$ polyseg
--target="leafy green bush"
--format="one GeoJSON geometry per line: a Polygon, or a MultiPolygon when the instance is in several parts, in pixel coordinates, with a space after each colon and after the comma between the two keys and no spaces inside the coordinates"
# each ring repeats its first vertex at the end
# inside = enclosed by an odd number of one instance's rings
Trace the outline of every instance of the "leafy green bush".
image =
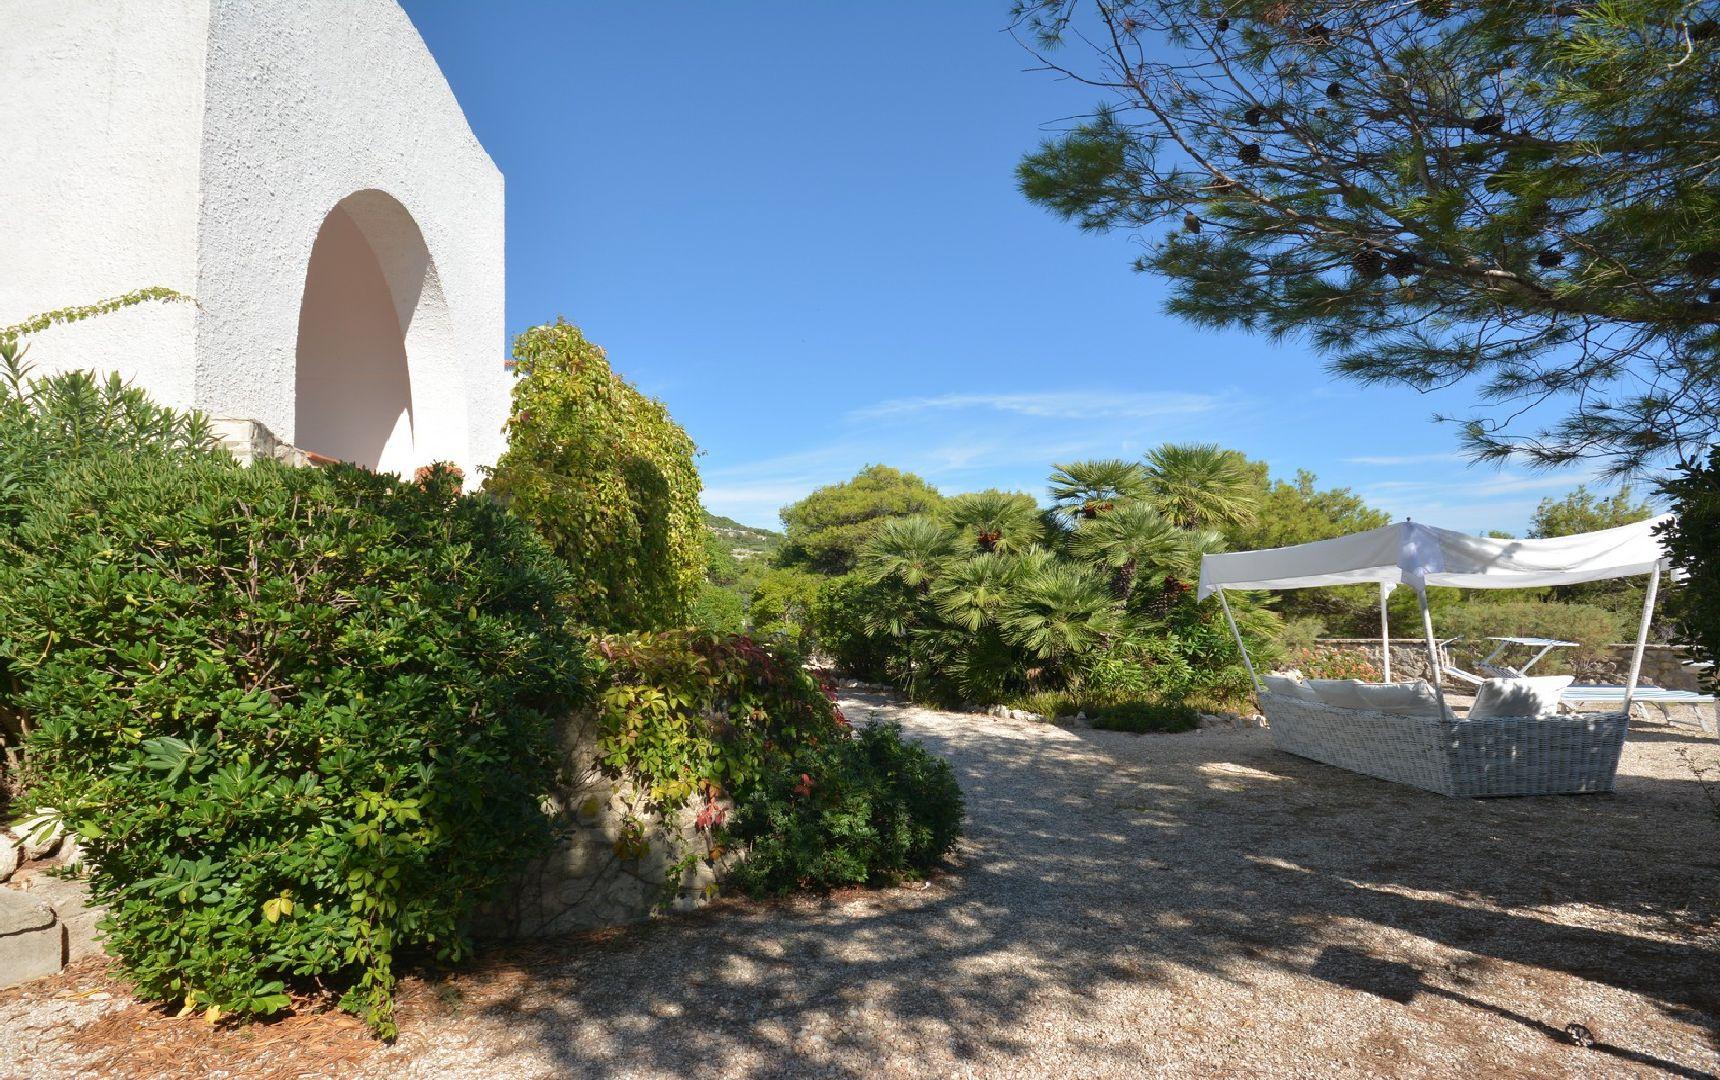
{"type": "Polygon", "coordinates": [[[1592,604],[1520,600],[1500,602],[1464,602],[1445,611],[1434,623],[1439,636],[1465,638],[1450,648],[1458,663],[1471,663],[1489,654],[1498,643],[1485,640],[1494,636],[1529,636],[1555,638],[1579,643],[1579,649],[1555,650],[1534,668],[1534,674],[1552,674],[1575,664],[1610,658],[1609,644],[1623,640],[1622,636],[1634,629],[1634,623],[1627,629],[1618,613],[1592,604]]]}
{"type": "Polygon", "coordinates": [[[924,876],[938,865],[958,839],[964,811],[962,794],[948,763],[903,738],[898,724],[873,724],[850,738],[831,742],[788,759],[765,776],[761,785],[738,804],[726,834],[749,850],[732,881],[757,896],[783,895],[798,889],[891,882],[924,876]]]}
{"type": "Polygon", "coordinates": [[[528,529],[486,498],[463,496],[451,471],[432,468],[417,485],[347,467],[297,471],[266,462],[244,469],[225,456],[136,452],[70,455],[21,498],[17,525],[0,539],[0,647],[31,721],[31,803],[57,808],[93,859],[92,893],[106,907],[107,944],[141,996],[224,1014],[268,1014],[287,1006],[292,985],[346,986],[345,1005],[388,1034],[397,956],[419,950],[454,959],[468,949],[461,924],[476,903],[548,840],[538,801],[553,769],[548,727],[581,681],[581,647],[564,632],[557,597],[568,589],[565,571],[528,529]]]}
{"type": "MultiPolygon", "coordinates": [[[[1712,448],[1706,462],[1692,462],[1663,487],[1672,500],[1676,518],[1660,531],[1675,566],[1687,576],[1678,592],[1674,609],[1681,637],[1690,642],[1703,660],[1713,661],[1720,656],[1720,447],[1712,448]]],[[[1720,687],[1720,668],[1710,667],[1705,671],[1705,683],[1712,690],[1720,687]]]]}
{"type": "MultiPolygon", "coordinates": [[[[140,390],[111,375],[103,380],[81,370],[32,379],[24,357],[26,349],[12,334],[23,329],[76,320],[125,304],[158,297],[166,290],[148,290],[99,305],[51,313],[22,326],[0,330],[0,545],[21,520],[28,502],[44,484],[81,457],[102,451],[193,456],[215,453],[207,421],[199,414],[178,412],[155,404],[140,390]]],[[[0,646],[0,812],[19,794],[25,720],[16,698],[20,688],[0,646]]]]}
{"type": "Polygon", "coordinates": [[[687,624],[704,577],[705,535],[693,443],[660,402],[646,397],[612,371],[602,349],[588,341],[576,327],[561,321],[524,331],[514,342],[516,381],[508,429],[509,445],[487,478],[486,488],[538,531],[571,570],[569,602],[572,617],[585,626],[608,631],[652,630],[687,624]]]}
{"type": "Polygon", "coordinates": [[[784,640],[803,652],[810,652],[816,645],[817,635],[812,623],[812,613],[823,578],[799,569],[772,567],[759,578],[747,611],[748,623],[752,633],[760,637],[784,640]]]}
{"type": "Polygon", "coordinates": [[[1300,672],[1306,678],[1329,679],[1355,679],[1367,682],[1380,682],[1383,677],[1380,666],[1355,650],[1318,645],[1288,650],[1284,662],[1285,666],[1300,672]]]}
{"type": "Polygon", "coordinates": [[[1181,702],[1132,701],[1118,704],[1098,706],[1088,711],[1088,718],[1093,728],[1138,733],[1171,733],[1193,730],[1199,726],[1200,712],[1192,706],[1181,702]]]}
{"type": "Polygon", "coordinates": [[[777,643],[762,643],[742,635],[681,630],[599,639],[594,645],[599,762],[614,776],[629,778],[647,794],[654,812],[667,815],[697,798],[712,804],[719,797],[746,798],[765,775],[779,770],[783,756],[805,749],[813,751],[847,738],[847,727],[833,703],[831,691],[803,667],[797,654],[777,643]]]}
{"type": "Polygon", "coordinates": [[[889,662],[896,652],[897,642],[888,634],[873,634],[868,627],[877,614],[889,610],[890,598],[886,590],[870,584],[856,575],[850,574],[827,579],[820,586],[814,597],[810,612],[810,629],[820,651],[830,659],[840,671],[857,678],[877,681],[887,678],[889,662]]]}

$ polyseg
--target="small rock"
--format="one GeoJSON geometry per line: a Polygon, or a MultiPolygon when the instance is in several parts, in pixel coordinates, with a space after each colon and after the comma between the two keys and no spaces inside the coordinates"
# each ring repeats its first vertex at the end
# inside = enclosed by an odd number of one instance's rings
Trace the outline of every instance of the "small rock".
{"type": "Polygon", "coordinates": [[[15,839],[7,835],[0,834],[0,882],[9,880],[21,865],[23,858],[21,844],[15,839]]]}
{"type": "Polygon", "coordinates": [[[59,847],[63,838],[58,835],[40,844],[31,843],[27,838],[21,838],[23,855],[28,860],[42,859],[52,855],[59,847]]]}
{"type": "Polygon", "coordinates": [[[80,869],[85,864],[85,855],[84,850],[77,836],[73,834],[67,834],[60,847],[59,856],[64,866],[68,869],[80,869]]]}
{"type": "Polygon", "coordinates": [[[59,973],[63,965],[65,953],[63,929],[57,924],[54,912],[47,904],[22,892],[0,889],[0,989],[59,973]]]}

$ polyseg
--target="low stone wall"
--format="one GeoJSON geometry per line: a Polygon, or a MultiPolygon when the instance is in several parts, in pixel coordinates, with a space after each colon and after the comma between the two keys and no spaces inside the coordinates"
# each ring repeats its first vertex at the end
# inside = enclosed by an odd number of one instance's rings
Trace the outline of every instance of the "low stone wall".
{"type": "Polygon", "coordinates": [[[709,901],[733,857],[713,858],[708,833],[695,828],[695,812],[691,808],[667,823],[646,812],[640,792],[605,777],[595,764],[593,721],[581,715],[565,720],[560,733],[565,765],[551,801],[557,845],[548,855],[533,861],[500,899],[482,911],[473,928],[481,939],[506,940],[555,936],[641,921],[664,909],[689,910],[709,901]]]}
{"type": "MultiPolygon", "coordinates": [[[[1671,645],[1649,645],[1645,647],[1640,680],[1645,684],[1673,690],[1702,691],[1699,671],[1686,665],[1692,658],[1687,647],[1671,645]]],[[[1627,677],[1634,644],[1622,643],[1609,646],[1607,658],[1583,664],[1577,673],[1582,681],[1603,684],[1623,684],[1627,677]]],[[[1421,638],[1395,638],[1391,639],[1392,672],[1394,680],[1427,679],[1429,668],[1426,644],[1421,638]]],[[[1318,640],[1317,645],[1362,655],[1378,668],[1381,656],[1381,641],[1377,638],[1330,638],[1318,640]]],[[[1549,674],[1553,669],[1550,656],[1542,662],[1549,674]]],[[[1539,666],[1530,673],[1539,673],[1543,667],[1539,666]]]]}

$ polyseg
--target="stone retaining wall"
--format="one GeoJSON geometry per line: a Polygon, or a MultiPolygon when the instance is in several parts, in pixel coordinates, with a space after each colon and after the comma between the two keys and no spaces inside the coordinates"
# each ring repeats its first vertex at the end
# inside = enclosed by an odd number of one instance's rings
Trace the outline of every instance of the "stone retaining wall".
{"type": "MultiPolygon", "coordinates": [[[[1692,655],[1684,645],[1647,645],[1645,649],[1640,679],[1645,684],[1673,690],[1702,691],[1698,670],[1686,666],[1692,655]]],[[[1391,643],[1393,680],[1427,679],[1429,669],[1426,645],[1422,639],[1393,637],[1391,643]]],[[[1621,684],[1626,680],[1634,644],[1622,643],[1609,646],[1607,658],[1584,664],[1578,674],[1581,681],[1605,684],[1621,684]]],[[[1378,638],[1328,638],[1318,640],[1317,645],[1362,655],[1378,668],[1382,644],[1378,638]]],[[[1530,674],[1553,671],[1551,654],[1530,674]]]]}
{"type": "Polygon", "coordinates": [[[513,886],[481,913],[473,928],[479,938],[502,940],[549,937],[641,921],[664,909],[687,910],[705,904],[732,858],[711,859],[708,834],[695,828],[693,809],[667,824],[644,810],[640,792],[605,778],[595,764],[593,721],[579,715],[565,720],[560,733],[566,765],[551,801],[557,844],[550,854],[532,862],[513,886]]]}

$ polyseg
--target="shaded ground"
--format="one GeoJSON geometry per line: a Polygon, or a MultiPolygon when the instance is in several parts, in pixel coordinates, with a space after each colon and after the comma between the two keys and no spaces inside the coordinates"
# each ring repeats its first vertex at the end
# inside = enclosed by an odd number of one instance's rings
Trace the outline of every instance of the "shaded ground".
{"type": "Polygon", "coordinates": [[[875,696],[845,698],[849,717],[900,716],[910,732],[955,763],[969,797],[970,823],[957,871],[927,886],[776,905],[731,904],[640,928],[502,953],[446,982],[408,986],[398,1044],[380,1048],[337,1018],[316,1015],[220,1033],[130,1003],[94,971],[0,995],[0,1029],[15,1036],[0,1068],[19,1074],[494,1076],[1218,1075],[1244,1073],[1344,1075],[1703,1076],[1720,1069],[1720,935],[1715,934],[1720,832],[1679,750],[1718,763],[1714,741],[1662,729],[1632,731],[1616,795],[1460,802],[1363,778],[1275,752],[1263,730],[1140,736],[901,708],[875,696]],[[1575,1046],[1564,1032],[1573,1023],[1592,1031],[1593,1047],[1575,1046]]]}

